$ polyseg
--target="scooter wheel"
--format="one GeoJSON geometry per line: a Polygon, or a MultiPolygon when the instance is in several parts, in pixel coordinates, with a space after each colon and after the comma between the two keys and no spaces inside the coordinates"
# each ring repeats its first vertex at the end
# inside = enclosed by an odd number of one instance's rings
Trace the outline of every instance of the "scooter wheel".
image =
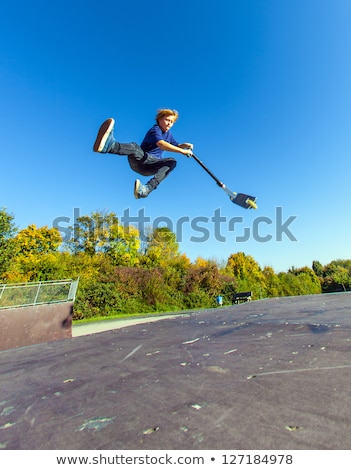
{"type": "Polygon", "coordinates": [[[247,208],[252,209],[257,209],[257,205],[254,200],[250,199],[247,199],[246,202],[247,203],[249,207],[247,208]]]}

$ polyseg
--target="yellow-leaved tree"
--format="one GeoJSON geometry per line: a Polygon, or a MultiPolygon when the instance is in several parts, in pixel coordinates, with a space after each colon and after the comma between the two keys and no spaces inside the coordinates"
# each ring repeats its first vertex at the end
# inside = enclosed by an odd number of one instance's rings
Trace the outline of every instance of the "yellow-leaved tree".
{"type": "Polygon", "coordinates": [[[226,267],[226,272],[235,278],[238,287],[238,291],[253,291],[253,298],[261,298],[266,296],[266,279],[259,265],[251,255],[247,255],[243,252],[239,252],[231,255],[228,259],[226,267]]]}
{"type": "Polygon", "coordinates": [[[58,251],[62,241],[60,233],[56,228],[48,228],[47,226],[37,227],[34,223],[18,232],[14,239],[16,254],[10,267],[4,274],[4,279],[8,282],[25,282],[50,279],[54,275],[59,276],[60,255],[58,251]]]}

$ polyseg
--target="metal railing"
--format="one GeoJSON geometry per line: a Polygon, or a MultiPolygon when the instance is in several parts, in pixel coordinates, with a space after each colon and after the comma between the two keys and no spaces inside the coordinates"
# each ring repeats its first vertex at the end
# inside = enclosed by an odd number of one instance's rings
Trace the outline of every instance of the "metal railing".
{"type": "Polygon", "coordinates": [[[52,303],[61,303],[75,300],[79,279],[75,280],[67,280],[47,281],[23,283],[11,284],[0,284],[0,309],[7,308],[28,306],[52,303]]]}

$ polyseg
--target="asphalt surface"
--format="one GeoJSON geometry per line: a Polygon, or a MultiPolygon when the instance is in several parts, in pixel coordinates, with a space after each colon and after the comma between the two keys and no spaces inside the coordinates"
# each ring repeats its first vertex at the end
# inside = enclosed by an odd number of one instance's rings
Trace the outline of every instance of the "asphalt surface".
{"type": "Polygon", "coordinates": [[[351,449],[351,443],[351,293],[270,299],[233,306],[194,312],[187,315],[121,327],[108,331],[77,336],[69,339],[0,352],[0,449],[110,449],[190,449],[260,449],[264,450],[295,449],[351,449]]]}
{"type": "Polygon", "coordinates": [[[76,337],[108,331],[146,323],[173,318],[186,315],[187,314],[172,314],[168,315],[161,315],[138,318],[136,317],[130,319],[126,318],[121,319],[103,320],[96,322],[85,322],[73,324],[72,331],[72,337],[76,337]]]}

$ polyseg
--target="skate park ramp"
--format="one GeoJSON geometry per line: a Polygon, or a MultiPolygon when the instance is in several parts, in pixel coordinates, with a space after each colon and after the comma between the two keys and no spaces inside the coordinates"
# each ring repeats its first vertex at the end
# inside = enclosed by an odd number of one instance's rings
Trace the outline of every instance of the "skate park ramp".
{"type": "Polygon", "coordinates": [[[190,449],[316,449],[350,449],[351,409],[351,293],[268,299],[227,307],[191,312],[186,315],[121,327],[113,330],[0,352],[0,448],[5,449],[130,449],[190,449]]]}

